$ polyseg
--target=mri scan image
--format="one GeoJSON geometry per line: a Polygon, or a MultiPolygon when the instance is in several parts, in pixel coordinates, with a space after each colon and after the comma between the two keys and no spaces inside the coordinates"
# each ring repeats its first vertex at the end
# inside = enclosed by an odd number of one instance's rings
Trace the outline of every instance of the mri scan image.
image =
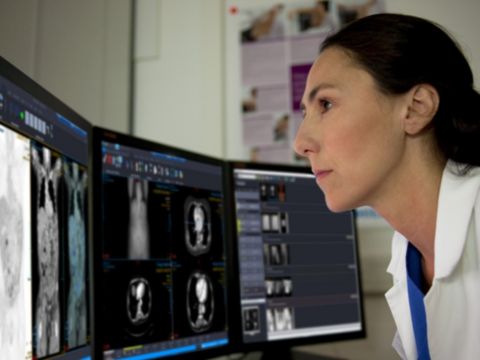
{"type": "Polygon", "coordinates": [[[62,162],[60,158],[53,156],[48,148],[35,145],[32,149],[32,166],[37,186],[36,193],[38,194],[35,206],[36,212],[36,234],[37,242],[36,246],[38,282],[38,288],[34,310],[35,336],[34,343],[37,357],[42,357],[56,353],[60,351],[60,312],[59,289],[59,246],[58,191],[58,185],[62,170],[62,162]]]}
{"type": "Polygon", "coordinates": [[[280,265],[283,266],[289,264],[289,249],[288,244],[283,243],[281,244],[264,244],[264,261],[267,266],[276,266],[280,265]]]}
{"type": "Polygon", "coordinates": [[[274,310],[274,314],[275,330],[278,331],[292,330],[293,328],[293,309],[288,307],[285,307],[281,308],[275,308],[274,310]]]}
{"type": "Polygon", "coordinates": [[[142,326],[150,320],[152,309],[152,293],[150,284],[148,280],[142,277],[138,277],[131,280],[128,286],[126,297],[127,315],[130,322],[131,335],[138,337],[144,335],[150,328],[142,326]]]}
{"type": "MultiPolygon", "coordinates": [[[[105,273],[101,294],[103,301],[98,320],[104,328],[102,341],[105,348],[121,348],[162,341],[171,340],[172,336],[171,303],[172,299],[169,290],[171,272],[164,272],[165,267],[158,266],[157,261],[121,261],[116,264],[114,269],[105,273]]],[[[186,314],[185,307],[182,312],[186,314]]]]}
{"type": "Polygon", "coordinates": [[[268,308],[266,311],[268,332],[272,332],[292,330],[294,327],[293,308],[287,307],[277,307],[275,308],[268,308]]]}
{"type": "Polygon", "coordinates": [[[184,214],[185,218],[185,241],[186,247],[189,253],[194,256],[202,255],[210,250],[211,244],[211,233],[212,229],[211,222],[211,215],[209,203],[202,199],[197,199],[192,197],[188,197],[185,202],[184,214]]]}
{"type": "Polygon", "coordinates": [[[243,308],[243,321],[244,333],[252,334],[259,333],[260,331],[260,311],[258,306],[253,306],[251,307],[247,307],[243,308]]]}
{"type": "Polygon", "coordinates": [[[67,341],[69,348],[74,348],[86,344],[87,340],[87,306],[86,283],[86,244],[85,201],[86,197],[87,177],[86,172],[82,171],[77,163],[64,163],[64,175],[68,196],[68,252],[70,279],[67,301],[67,341]]]}
{"type": "Polygon", "coordinates": [[[199,271],[194,271],[190,276],[187,283],[187,315],[191,329],[196,333],[203,332],[209,329],[212,324],[215,307],[213,290],[213,286],[210,278],[206,273],[199,271]]]}
{"type": "Polygon", "coordinates": [[[2,313],[0,323],[0,346],[2,358],[11,359],[26,359],[31,357],[32,336],[31,331],[31,281],[30,252],[31,248],[30,237],[30,214],[31,210],[30,195],[30,184],[29,141],[4,127],[0,126],[0,165],[2,169],[0,173],[0,308],[2,313]]]}
{"type": "Polygon", "coordinates": [[[275,331],[275,322],[274,318],[273,309],[269,308],[266,309],[267,324],[267,328],[270,333],[275,331]]]}
{"type": "Polygon", "coordinates": [[[128,257],[131,259],[140,259],[144,260],[150,258],[149,243],[148,210],[147,206],[148,194],[148,181],[130,177],[128,181],[129,206],[130,210],[129,214],[128,241],[128,257]]]}

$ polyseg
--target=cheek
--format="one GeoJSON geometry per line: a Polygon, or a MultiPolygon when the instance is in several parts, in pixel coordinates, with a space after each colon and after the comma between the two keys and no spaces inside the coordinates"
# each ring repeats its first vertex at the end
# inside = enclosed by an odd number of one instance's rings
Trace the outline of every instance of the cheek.
{"type": "Polygon", "coordinates": [[[344,211],[364,204],[375,191],[388,174],[389,170],[398,161],[398,140],[392,127],[373,116],[368,118],[350,118],[348,126],[339,126],[325,136],[324,149],[327,157],[335,171],[335,177],[324,187],[328,207],[334,211],[344,211]]]}

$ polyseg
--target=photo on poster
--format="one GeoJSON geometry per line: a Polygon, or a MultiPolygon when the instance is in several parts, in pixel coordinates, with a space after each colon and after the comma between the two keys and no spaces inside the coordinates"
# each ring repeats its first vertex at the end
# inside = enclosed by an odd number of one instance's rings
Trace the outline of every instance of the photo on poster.
{"type": "Polygon", "coordinates": [[[288,28],[290,36],[306,35],[321,32],[332,32],[336,30],[338,25],[335,16],[334,2],[330,0],[312,0],[308,1],[297,1],[292,4],[288,4],[286,7],[288,22],[288,28]]]}
{"type": "Polygon", "coordinates": [[[2,349],[2,356],[9,359],[32,359],[32,319],[31,266],[31,208],[30,193],[30,141],[13,131],[0,125],[0,163],[2,167],[0,174],[0,309],[2,309],[3,316],[0,322],[0,349],[2,349]]]}
{"type": "Polygon", "coordinates": [[[238,15],[240,27],[241,42],[244,43],[266,41],[273,39],[285,37],[284,6],[283,4],[276,4],[269,7],[259,6],[261,7],[241,8],[238,15]]]}
{"type": "Polygon", "coordinates": [[[231,115],[227,130],[230,137],[238,139],[229,142],[228,153],[234,152],[236,157],[250,157],[250,161],[259,162],[286,163],[306,163],[292,151],[297,125],[294,115],[300,112],[300,105],[308,72],[318,54],[321,43],[329,36],[350,22],[368,15],[386,12],[385,0],[310,0],[255,2],[228,0],[226,8],[226,36],[227,72],[232,73],[227,84],[227,98],[233,98],[227,110],[231,115]],[[289,126],[286,120],[277,114],[287,114],[289,126]],[[284,143],[286,147],[276,146],[284,143]]]}
{"type": "Polygon", "coordinates": [[[32,142],[31,153],[32,229],[32,264],[33,330],[33,340],[34,356],[41,358],[55,354],[61,351],[63,323],[62,322],[60,270],[62,236],[65,232],[66,224],[61,208],[64,201],[64,196],[61,186],[61,181],[63,161],[59,154],[36,142],[32,142]]]}

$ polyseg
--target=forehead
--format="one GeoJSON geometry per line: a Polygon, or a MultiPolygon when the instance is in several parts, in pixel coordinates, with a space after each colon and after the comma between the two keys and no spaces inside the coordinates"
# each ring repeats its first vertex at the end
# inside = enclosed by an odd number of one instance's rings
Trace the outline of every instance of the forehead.
{"type": "Polygon", "coordinates": [[[320,81],[330,84],[340,85],[341,81],[347,79],[352,75],[358,76],[358,72],[364,71],[344,49],[332,47],[325,50],[318,56],[311,68],[307,80],[307,86],[320,81]]]}
{"type": "Polygon", "coordinates": [[[332,89],[338,94],[345,96],[354,95],[357,97],[361,94],[375,94],[379,92],[374,79],[368,72],[361,67],[348,52],[340,48],[331,47],[325,50],[319,55],[309,71],[303,96],[301,106],[303,108],[308,104],[312,102],[316,94],[325,89],[332,89]]]}

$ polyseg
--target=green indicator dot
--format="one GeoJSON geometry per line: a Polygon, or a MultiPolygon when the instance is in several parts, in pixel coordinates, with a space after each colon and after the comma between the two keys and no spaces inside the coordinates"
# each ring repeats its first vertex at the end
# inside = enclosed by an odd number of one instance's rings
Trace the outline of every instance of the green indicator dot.
{"type": "Polygon", "coordinates": [[[25,120],[25,113],[24,112],[20,112],[19,115],[19,116],[21,120],[25,120]]]}

